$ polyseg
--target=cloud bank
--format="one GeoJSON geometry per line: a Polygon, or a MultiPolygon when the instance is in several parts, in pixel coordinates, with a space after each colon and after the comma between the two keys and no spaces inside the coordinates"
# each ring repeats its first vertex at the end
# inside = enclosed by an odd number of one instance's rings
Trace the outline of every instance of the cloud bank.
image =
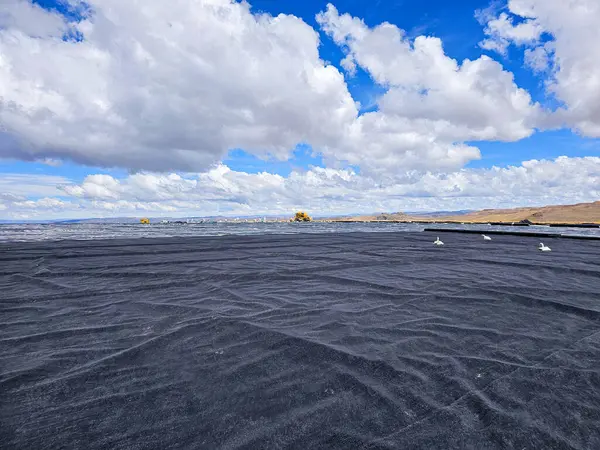
{"type": "Polygon", "coordinates": [[[553,204],[562,202],[573,203],[597,200],[600,196],[600,157],[573,158],[561,157],[554,160],[529,160],[518,166],[484,169],[464,169],[450,173],[406,172],[402,179],[384,181],[357,173],[349,169],[314,168],[304,172],[291,172],[288,177],[267,173],[250,174],[233,170],[222,164],[204,173],[183,175],[177,174],[136,173],[122,178],[101,174],[87,176],[80,184],[53,177],[42,176],[26,184],[13,175],[0,176],[0,186],[5,193],[0,199],[0,208],[15,218],[64,217],[91,216],[96,217],[152,215],[161,216],[291,214],[295,209],[306,208],[316,215],[344,214],[360,211],[428,211],[553,204]],[[55,185],[54,197],[42,197],[35,201],[26,199],[32,195],[39,195],[55,185]]]}

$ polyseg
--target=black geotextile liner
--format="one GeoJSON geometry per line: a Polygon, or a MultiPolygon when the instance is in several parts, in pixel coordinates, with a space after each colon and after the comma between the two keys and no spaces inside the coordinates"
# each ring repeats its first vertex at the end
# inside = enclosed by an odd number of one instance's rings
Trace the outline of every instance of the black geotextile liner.
{"type": "Polygon", "coordinates": [[[494,235],[492,242],[475,235],[443,233],[444,247],[434,247],[432,233],[344,234],[48,242],[0,244],[0,448],[7,449],[161,449],[274,448],[525,449],[600,448],[600,242],[546,238],[552,253],[538,252],[539,238],[494,235]]]}

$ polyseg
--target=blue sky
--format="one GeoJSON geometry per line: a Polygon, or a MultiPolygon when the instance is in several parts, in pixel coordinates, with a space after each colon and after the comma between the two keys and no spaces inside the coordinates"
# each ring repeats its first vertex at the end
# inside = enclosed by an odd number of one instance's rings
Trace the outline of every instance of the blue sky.
{"type": "MultiPolygon", "coordinates": [[[[546,85],[551,75],[537,73],[527,66],[523,49],[517,41],[512,45],[508,45],[506,53],[483,49],[481,43],[491,35],[486,30],[486,23],[477,19],[477,11],[486,10],[489,21],[506,11],[515,27],[530,20],[508,10],[506,3],[474,0],[451,2],[440,0],[417,2],[404,0],[390,1],[377,0],[371,1],[341,0],[333,3],[340,13],[362,19],[369,30],[387,21],[402,30],[411,41],[418,36],[433,36],[441,39],[445,55],[458,61],[459,66],[464,59],[476,60],[484,54],[500,63],[505,71],[511,73],[517,86],[527,91],[533,100],[550,112],[565,103],[549,93],[546,85]]],[[[553,160],[562,156],[577,158],[595,157],[600,155],[600,142],[592,132],[583,136],[565,128],[536,132],[523,139],[463,140],[463,144],[477,147],[481,153],[481,158],[468,158],[462,167],[468,170],[483,170],[496,167],[518,166],[526,160],[553,160]]],[[[318,50],[321,59],[335,66],[343,76],[345,84],[354,101],[360,102],[359,116],[378,111],[377,100],[387,91],[388,86],[376,83],[367,66],[358,61],[356,74],[349,74],[340,63],[349,50],[335,41],[318,22],[316,15],[327,8],[327,1],[308,0],[300,2],[292,1],[252,0],[251,12],[255,14],[265,13],[274,16],[284,14],[298,17],[319,34],[320,44],[318,50]]],[[[295,173],[305,173],[317,168],[333,168],[337,170],[352,170],[359,175],[370,163],[368,158],[354,158],[356,162],[333,164],[331,154],[326,159],[318,147],[314,148],[308,143],[298,142],[287,149],[290,153],[267,156],[255,149],[231,148],[219,160],[233,172],[256,175],[265,172],[286,178],[295,173]]],[[[102,164],[94,164],[94,158],[89,158],[91,165],[81,164],[88,159],[85,155],[86,149],[82,147],[74,152],[78,155],[76,163],[55,150],[47,152],[52,164],[37,161],[32,161],[33,157],[23,157],[25,150],[4,149],[0,156],[0,176],[21,175],[61,177],[68,183],[81,186],[89,175],[102,174],[124,183],[133,174],[139,172],[135,164],[116,162],[113,167],[105,158],[96,158],[102,164]]],[[[34,0],[36,4],[48,11],[56,12],[67,20],[77,22],[82,19],[80,12],[67,8],[65,3],[55,0],[34,0]]],[[[532,49],[558,37],[548,28],[538,38],[532,49]]],[[[102,2],[91,2],[86,14],[95,15],[102,7],[102,2]]],[[[38,190],[25,197],[30,200],[43,199],[43,194],[38,190]]],[[[68,201],[73,196],[61,191],[54,198],[68,201]]],[[[81,41],[86,41],[85,30],[75,32],[81,41]]],[[[405,170],[423,169],[413,161],[405,170]]],[[[174,170],[184,177],[193,171],[174,170]]],[[[152,172],[161,173],[151,164],[146,167],[152,172]]],[[[379,174],[381,167],[374,167],[369,173],[379,174]]],[[[373,175],[374,184],[380,184],[379,175],[373,175]]],[[[187,111],[185,119],[193,121],[194,117],[187,111]]],[[[333,177],[327,171],[318,176],[333,177]]],[[[401,164],[396,171],[401,173],[405,168],[401,164]]],[[[119,26],[127,26],[126,21],[120,21],[119,26]]],[[[511,38],[508,34],[495,39],[511,38]]],[[[15,5],[22,0],[9,0],[15,5]]],[[[404,206],[393,202],[389,206],[404,206]]],[[[416,206],[406,203],[407,208],[416,206]]],[[[454,166],[451,171],[461,169],[454,166]]]]}

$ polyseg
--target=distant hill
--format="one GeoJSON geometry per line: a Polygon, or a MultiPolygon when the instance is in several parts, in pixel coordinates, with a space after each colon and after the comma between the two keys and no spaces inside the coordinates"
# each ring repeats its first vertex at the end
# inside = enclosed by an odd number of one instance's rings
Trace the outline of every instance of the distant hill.
{"type": "Polygon", "coordinates": [[[600,201],[590,203],[584,203],[573,205],[561,205],[538,207],[532,207],[508,209],[486,209],[479,211],[467,211],[420,213],[409,214],[400,212],[330,218],[329,220],[338,221],[398,221],[402,222],[417,221],[481,223],[496,222],[516,222],[527,220],[533,223],[572,223],[576,224],[587,223],[600,223],[600,201]]]}
{"type": "Polygon", "coordinates": [[[407,221],[412,219],[412,217],[404,213],[397,212],[395,213],[381,213],[373,215],[357,215],[343,216],[332,218],[323,219],[323,220],[344,221],[354,221],[358,222],[373,221],[407,221]]]}
{"type": "Polygon", "coordinates": [[[31,224],[61,224],[84,223],[135,223],[139,222],[139,218],[98,218],[76,219],[50,219],[46,220],[36,219],[30,219],[0,220],[0,224],[22,224],[26,223],[31,224]]]}
{"type": "Polygon", "coordinates": [[[469,213],[476,212],[473,210],[460,210],[456,211],[445,211],[425,212],[427,213],[419,212],[405,212],[409,215],[415,217],[437,217],[454,216],[465,215],[469,213]]]}
{"type": "MultiPolygon", "coordinates": [[[[92,223],[96,224],[103,223],[110,224],[139,223],[143,216],[141,215],[138,217],[120,217],[98,218],[64,219],[51,219],[47,220],[31,219],[26,219],[10,220],[0,219],[0,224],[20,224],[24,223],[35,224],[64,224],[87,223],[92,223]]],[[[241,220],[250,219],[261,219],[265,217],[269,220],[286,220],[290,218],[290,215],[283,215],[255,215],[249,216],[245,215],[235,216],[199,216],[177,217],[149,217],[151,223],[158,223],[164,220],[173,221],[198,220],[206,220],[210,221],[225,220],[232,221],[235,217],[241,220]]]]}
{"type": "Polygon", "coordinates": [[[560,205],[540,207],[533,207],[509,209],[487,209],[469,213],[462,215],[450,215],[436,218],[436,220],[461,221],[468,222],[515,222],[527,220],[533,223],[600,223],[600,200],[592,203],[583,203],[572,205],[560,205]]]}
{"type": "Polygon", "coordinates": [[[459,211],[441,211],[422,213],[395,212],[387,213],[384,212],[375,214],[365,215],[351,215],[334,217],[330,217],[322,220],[343,221],[369,222],[372,221],[407,221],[430,220],[434,220],[439,217],[443,217],[451,215],[456,216],[466,214],[472,212],[472,210],[461,210],[459,211]]]}

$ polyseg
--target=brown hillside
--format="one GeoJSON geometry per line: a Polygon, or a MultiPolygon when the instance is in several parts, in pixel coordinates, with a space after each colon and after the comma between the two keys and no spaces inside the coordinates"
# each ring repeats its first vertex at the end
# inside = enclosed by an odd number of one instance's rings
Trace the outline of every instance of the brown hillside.
{"type": "Polygon", "coordinates": [[[600,200],[592,203],[584,203],[572,205],[562,205],[528,208],[504,209],[493,210],[493,209],[479,211],[458,216],[439,217],[435,220],[440,221],[483,222],[517,222],[523,220],[528,220],[534,223],[600,223],[600,200]]]}
{"type": "Polygon", "coordinates": [[[406,222],[413,221],[436,222],[472,222],[477,223],[500,222],[518,222],[524,220],[528,220],[533,223],[571,223],[575,224],[588,223],[600,223],[600,200],[592,203],[584,203],[572,205],[562,205],[508,209],[488,209],[460,215],[435,217],[413,216],[398,212],[394,213],[385,213],[329,219],[335,221],[354,221],[361,222],[384,221],[393,221],[406,222]]]}

